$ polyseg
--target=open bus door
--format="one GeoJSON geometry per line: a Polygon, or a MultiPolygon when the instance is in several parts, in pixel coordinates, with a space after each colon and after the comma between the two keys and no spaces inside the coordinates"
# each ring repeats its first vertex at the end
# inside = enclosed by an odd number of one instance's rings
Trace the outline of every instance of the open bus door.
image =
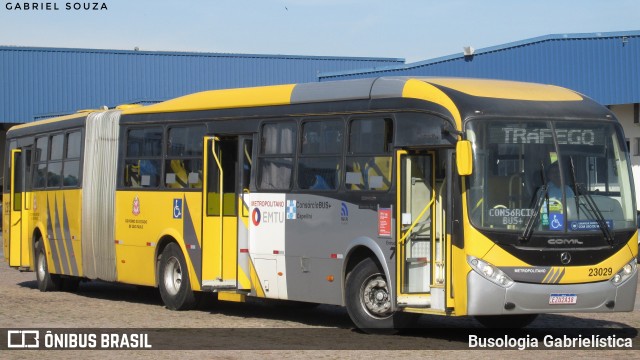
{"type": "Polygon", "coordinates": [[[15,149],[11,150],[10,179],[10,207],[9,212],[10,216],[9,243],[9,265],[14,267],[29,268],[31,261],[31,253],[29,247],[29,242],[22,236],[28,233],[28,214],[29,202],[26,189],[27,177],[30,162],[31,148],[15,149]]]}
{"type": "Polygon", "coordinates": [[[414,151],[398,150],[396,154],[397,164],[397,218],[396,234],[398,254],[397,259],[397,304],[402,307],[427,308],[434,310],[444,311],[446,307],[445,297],[447,245],[445,229],[446,179],[438,179],[436,174],[440,173],[437,168],[437,153],[433,151],[414,151]]]}
{"type": "Polygon", "coordinates": [[[202,268],[202,288],[212,290],[250,289],[248,246],[248,209],[245,202],[248,201],[249,183],[251,168],[252,136],[206,136],[204,140],[204,169],[203,220],[202,249],[203,253],[202,268]]]}

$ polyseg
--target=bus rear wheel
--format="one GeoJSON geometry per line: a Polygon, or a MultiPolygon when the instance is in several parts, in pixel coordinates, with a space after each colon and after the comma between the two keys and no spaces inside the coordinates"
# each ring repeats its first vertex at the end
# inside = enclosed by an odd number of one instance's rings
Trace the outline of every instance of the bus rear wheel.
{"type": "Polygon", "coordinates": [[[51,274],[48,269],[46,254],[43,243],[42,238],[39,238],[36,243],[35,249],[35,253],[36,265],[35,263],[37,285],[39,290],[43,292],[54,291],[59,291],[61,288],[62,280],[59,275],[51,274]]]}
{"type": "Polygon", "coordinates": [[[390,288],[383,272],[374,260],[367,258],[357,264],[347,276],[346,281],[346,306],[350,317],[356,326],[361,330],[368,333],[394,333],[399,329],[403,327],[404,321],[404,314],[396,313],[392,311],[392,306],[390,288]]]}
{"type": "Polygon", "coordinates": [[[194,308],[196,304],[196,297],[191,288],[187,265],[183,254],[179,246],[175,243],[171,243],[163,250],[160,261],[159,272],[159,288],[162,300],[167,308],[171,310],[188,310],[194,308]]]}

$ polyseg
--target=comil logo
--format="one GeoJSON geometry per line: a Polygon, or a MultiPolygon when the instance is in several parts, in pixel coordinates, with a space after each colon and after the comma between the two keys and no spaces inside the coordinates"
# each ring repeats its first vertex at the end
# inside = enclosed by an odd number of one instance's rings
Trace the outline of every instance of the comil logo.
{"type": "Polygon", "coordinates": [[[562,239],[557,238],[553,239],[549,239],[547,244],[554,245],[581,245],[585,244],[581,241],[577,239],[562,239]]]}
{"type": "Polygon", "coordinates": [[[39,348],[40,343],[39,341],[40,335],[38,330],[8,330],[7,335],[7,348],[39,348]]]}

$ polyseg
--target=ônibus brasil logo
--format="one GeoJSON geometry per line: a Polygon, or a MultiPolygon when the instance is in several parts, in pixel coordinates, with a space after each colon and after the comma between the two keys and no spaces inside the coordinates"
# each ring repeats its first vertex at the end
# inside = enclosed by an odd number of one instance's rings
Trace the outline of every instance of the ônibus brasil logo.
{"type": "Polygon", "coordinates": [[[252,221],[254,226],[258,226],[260,224],[261,220],[261,213],[259,209],[255,207],[252,213],[252,221]]]}

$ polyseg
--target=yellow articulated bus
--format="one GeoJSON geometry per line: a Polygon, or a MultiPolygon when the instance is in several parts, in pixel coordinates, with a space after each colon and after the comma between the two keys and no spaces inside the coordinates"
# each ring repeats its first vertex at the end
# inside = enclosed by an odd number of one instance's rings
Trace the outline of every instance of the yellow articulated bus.
{"type": "Polygon", "coordinates": [[[633,311],[637,282],[637,236],[634,187],[622,129],[611,112],[576,92],[554,86],[478,79],[385,77],[381,78],[200,92],[150,106],[86,112],[13,127],[7,134],[3,203],[4,256],[12,268],[35,272],[40,291],[76,289],[80,281],[101,280],[158,287],[166,307],[177,311],[193,307],[200,292],[217,292],[219,300],[244,301],[248,296],[344,306],[357,327],[371,331],[404,327],[409,314],[438,314],[448,316],[474,316],[486,326],[525,326],[541,313],[633,311]]]}

